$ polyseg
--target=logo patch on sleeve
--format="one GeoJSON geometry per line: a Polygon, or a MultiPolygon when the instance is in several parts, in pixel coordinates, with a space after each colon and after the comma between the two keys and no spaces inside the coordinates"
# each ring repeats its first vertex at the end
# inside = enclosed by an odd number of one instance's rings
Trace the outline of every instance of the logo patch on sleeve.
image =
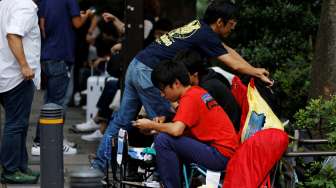
{"type": "Polygon", "coordinates": [[[214,107],[218,106],[218,104],[209,93],[204,94],[202,97],[201,96],[203,102],[204,102],[209,110],[210,110],[214,107]]]}

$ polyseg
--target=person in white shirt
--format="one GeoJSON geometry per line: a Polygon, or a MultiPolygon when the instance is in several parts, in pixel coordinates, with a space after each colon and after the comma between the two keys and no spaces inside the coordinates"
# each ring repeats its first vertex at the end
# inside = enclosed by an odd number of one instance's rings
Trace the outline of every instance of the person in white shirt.
{"type": "Polygon", "coordinates": [[[5,111],[5,125],[2,139],[0,160],[3,171],[1,177],[1,181],[8,183],[22,184],[29,183],[36,183],[40,174],[31,170],[27,166],[28,160],[26,145],[26,139],[29,122],[29,117],[35,88],[39,88],[40,82],[40,58],[41,42],[40,31],[38,26],[37,5],[31,0],[2,0],[0,3],[0,101],[5,111]]]}

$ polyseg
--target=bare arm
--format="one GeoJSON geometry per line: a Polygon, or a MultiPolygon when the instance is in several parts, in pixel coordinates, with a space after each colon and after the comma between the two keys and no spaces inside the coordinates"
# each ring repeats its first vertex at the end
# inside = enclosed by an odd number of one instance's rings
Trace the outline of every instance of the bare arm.
{"type": "Polygon", "coordinates": [[[99,19],[97,16],[94,16],[91,21],[90,28],[88,29],[88,33],[91,34],[92,34],[97,27],[99,19]]]}
{"type": "Polygon", "coordinates": [[[273,83],[268,77],[269,75],[269,73],[266,69],[262,68],[256,68],[251,65],[239,55],[236,51],[224,44],[223,45],[228,52],[228,54],[225,54],[218,57],[218,59],[226,65],[234,70],[239,72],[245,74],[257,77],[264,81],[266,83],[270,85],[274,84],[273,83]]]}
{"type": "Polygon", "coordinates": [[[235,50],[228,46],[223,43],[222,43],[225,49],[235,58],[248,64],[248,62],[244,59],[242,58],[240,54],[238,54],[235,50]]]}
{"type": "Polygon", "coordinates": [[[75,28],[80,28],[85,22],[92,14],[91,10],[86,10],[85,12],[81,12],[80,15],[80,16],[73,17],[72,19],[72,23],[75,28]]]}
{"type": "Polygon", "coordinates": [[[166,123],[161,123],[157,122],[147,119],[140,119],[134,122],[133,123],[134,126],[140,129],[144,129],[153,130],[160,132],[163,132],[173,136],[177,137],[182,135],[186,126],[183,122],[179,121],[166,123]]]}
{"type": "Polygon", "coordinates": [[[22,37],[18,35],[14,34],[8,34],[7,37],[9,47],[13,54],[20,66],[22,75],[23,75],[24,79],[29,80],[34,78],[34,73],[32,69],[29,66],[26,60],[26,58],[24,52],[22,41],[22,37]]]}
{"type": "Polygon", "coordinates": [[[46,38],[45,25],[45,18],[43,17],[42,16],[39,20],[39,25],[41,32],[43,38],[45,39],[46,38]]]}
{"type": "Polygon", "coordinates": [[[102,14],[103,18],[105,21],[106,22],[112,22],[115,27],[117,28],[119,35],[123,35],[125,32],[125,24],[115,16],[112,14],[106,12],[102,14]]]}

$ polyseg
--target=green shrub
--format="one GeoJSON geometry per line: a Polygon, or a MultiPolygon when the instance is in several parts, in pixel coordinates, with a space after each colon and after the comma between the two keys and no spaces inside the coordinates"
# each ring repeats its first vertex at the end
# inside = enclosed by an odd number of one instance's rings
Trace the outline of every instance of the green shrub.
{"type": "Polygon", "coordinates": [[[308,104],[304,109],[300,109],[294,116],[295,121],[294,122],[294,129],[308,129],[316,133],[313,135],[322,138],[327,138],[329,141],[329,149],[336,149],[336,95],[332,95],[329,99],[324,99],[321,97],[317,99],[311,99],[308,104]]]}
{"type": "MultiPolygon", "coordinates": [[[[307,129],[314,134],[313,135],[314,138],[327,138],[330,143],[326,146],[319,146],[315,149],[327,149],[332,151],[336,149],[336,95],[330,97],[330,99],[323,99],[322,97],[315,99],[309,100],[307,106],[295,113],[293,125],[295,129],[307,129]]],[[[304,178],[303,182],[300,182],[300,187],[319,188],[323,188],[327,187],[331,188],[336,187],[336,173],[334,169],[330,166],[326,166],[322,168],[322,164],[323,158],[322,158],[310,165],[303,164],[303,162],[297,161],[298,164],[304,166],[305,171],[304,178]]]]}

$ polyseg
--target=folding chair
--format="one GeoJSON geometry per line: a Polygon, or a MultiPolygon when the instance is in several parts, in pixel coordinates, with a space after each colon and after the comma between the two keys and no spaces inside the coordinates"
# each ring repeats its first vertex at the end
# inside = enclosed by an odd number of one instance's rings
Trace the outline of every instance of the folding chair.
{"type": "Polygon", "coordinates": [[[118,187],[124,188],[125,185],[141,187],[147,187],[160,188],[160,184],[156,181],[152,181],[151,178],[155,170],[155,153],[154,149],[150,147],[146,148],[130,147],[128,140],[128,134],[126,130],[120,129],[118,134],[118,138],[112,139],[111,143],[112,145],[112,154],[110,163],[112,171],[112,180],[111,185],[114,186],[117,184],[121,185],[118,187]],[[141,181],[127,181],[126,177],[127,173],[127,166],[130,160],[135,160],[138,165],[139,165],[138,169],[138,173],[141,174],[141,181]],[[117,176],[117,171],[119,172],[117,176]]]}

